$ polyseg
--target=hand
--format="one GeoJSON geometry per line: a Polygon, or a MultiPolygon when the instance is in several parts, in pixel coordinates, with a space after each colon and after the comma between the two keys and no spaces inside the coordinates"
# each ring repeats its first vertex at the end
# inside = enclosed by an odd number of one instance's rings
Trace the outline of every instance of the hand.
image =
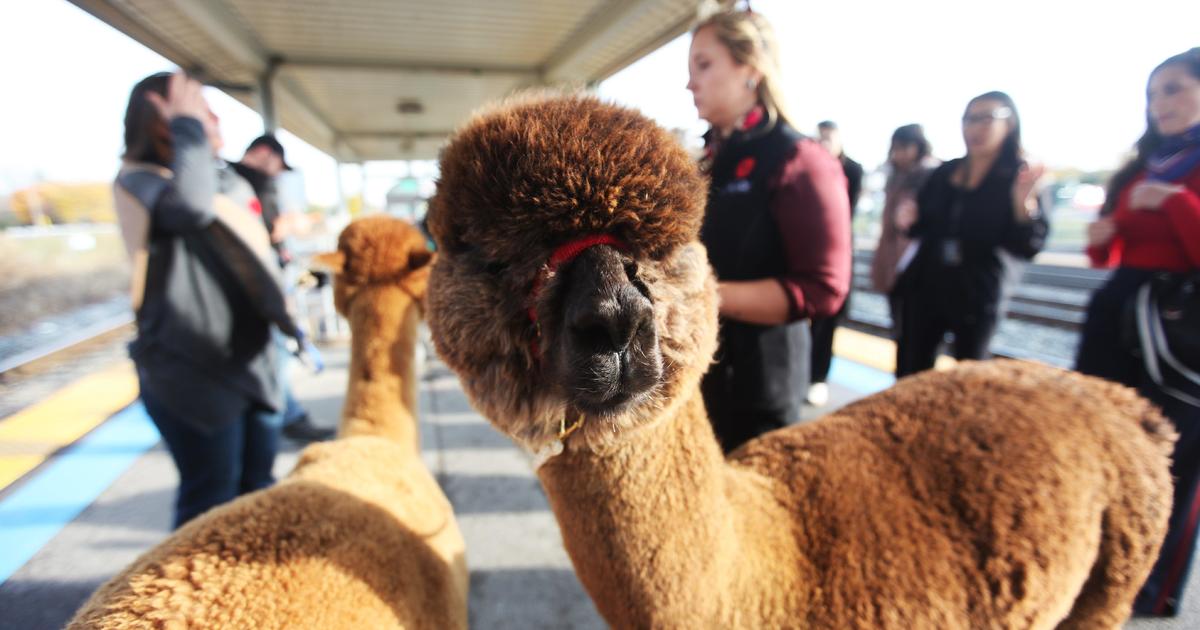
{"type": "Polygon", "coordinates": [[[1167,198],[1184,189],[1182,185],[1151,181],[1143,181],[1134,186],[1129,196],[1130,208],[1137,210],[1159,210],[1167,198]]]}
{"type": "Polygon", "coordinates": [[[918,217],[918,207],[915,201],[911,198],[905,198],[898,203],[894,220],[895,227],[902,232],[907,232],[911,226],[915,223],[918,217]]]}
{"type": "Polygon", "coordinates": [[[1021,167],[1013,184],[1012,194],[1017,212],[1026,215],[1020,218],[1033,218],[1038,211],[1036,193],[1041,179],[1045,173],[1045,167],[1041,164],[1026,164],[1021,167]]]}
{"type": "Polygon", "coordinates": [[[323,371],[325,366],[322,356],[316,346],[306,339],[299,340],[300,346],[300,350],[299,357],[305,364],[309,366],[314,374],[319,374],[323,371]]]}
{"type": "Polygon", "coordinates": [[[168,83],[167,94],[166,98],[154,92],[147,92],[146,97],[155,107],[163,118],[168,121],[176,117],[183,116],[191,117],[207,124],[210,117],[210,110],[203,96],[201,84],[181,71],[171,75],[168,83]]]}
{"type": "Polygon", "coordinates": [[[1103,217],[1088,225],[1087,229],[1088,247],[1097,247],[1107,245],[1114,237],[1117,231],[1115,220],[1111,217],[1103,217]]]}

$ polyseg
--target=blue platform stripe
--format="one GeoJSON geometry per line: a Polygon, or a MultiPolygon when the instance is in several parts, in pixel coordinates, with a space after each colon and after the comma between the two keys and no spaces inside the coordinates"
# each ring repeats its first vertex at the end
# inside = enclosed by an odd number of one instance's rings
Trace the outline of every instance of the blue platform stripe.
{"type": "Polygon", "coordinates": [[[829,380],[863,395],[869,395],[891,387],[895,382],[895,377],[891,374],[843,358],[833,357],[829,380]]]}
{"type": "Polygon", "coordinates": [[[119,477],[140,456],[161,439],[139,400],[117,414],[47,463],[28,481],[0,503],[0,585],[6,581],[119,477]]]}

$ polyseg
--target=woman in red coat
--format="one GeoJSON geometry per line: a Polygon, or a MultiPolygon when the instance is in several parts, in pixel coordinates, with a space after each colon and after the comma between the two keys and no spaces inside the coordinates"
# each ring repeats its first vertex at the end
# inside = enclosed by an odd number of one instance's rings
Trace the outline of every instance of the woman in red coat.
{"type": "Polygon", "coordinates": [[[1200,502],[1200,409],[1164,394],[1149,379],[1140,359],[1122,342],[1123,313],[1139,287],[1157,272],[1189,272],[1200,268],[1200,48],[1195,48],[1166,60],[1151,73],[1147,90],[1148,129],[1138,143],[1136,157],[1112,178],[1102,216],[1088,228],[1088,254],[1095,266],[1116,267],[1106,284],[1091,299],[1075,366],[1078,370],[1139,388],[1144,395],[1161,405],[1181,434],[1173,458],[1172,472],[1177,481],[1169,531],[1158,562],[1135,604],[1136,614],[1174,616],[1178,610],[1195,546],[1200,502]]]}

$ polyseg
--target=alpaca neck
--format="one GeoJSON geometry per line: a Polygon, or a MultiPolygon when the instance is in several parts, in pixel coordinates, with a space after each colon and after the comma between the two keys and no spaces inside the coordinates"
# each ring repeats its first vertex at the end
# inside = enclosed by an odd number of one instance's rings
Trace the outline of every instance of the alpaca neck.
{"type": "Polygon", "coordinates": [[[727,465],[717,445],[698,389],[669,416],[652,426],[633,431],[618,446],[600,453],[569,450],[545,463],[538,471],[562,530],[565,543],[581,579],[608,622],[615,627],[679,626],[683,620],[734,620],[739,604],[735,597],[749,586],[769,591],[776,584],[781,597],[787,596],[782,574],[757,576],[754,568],[777,567],[781,556],[797,556],[796,570],[807,564],[799,558],[786,524],[792,519],[773,498],[771,482],[759,474],[727,465]]]}
{"type": "Polygon", "coordinates": [[[419,452],[416,409],[417,385],[414,354],[420,317],[417,305],[404,292],[394,289],[358,296],[348,318],[352,334],[352,342],[349,379],[338,436],[372,435],[386,438],[411,447],[414,453],[419,452]]]}

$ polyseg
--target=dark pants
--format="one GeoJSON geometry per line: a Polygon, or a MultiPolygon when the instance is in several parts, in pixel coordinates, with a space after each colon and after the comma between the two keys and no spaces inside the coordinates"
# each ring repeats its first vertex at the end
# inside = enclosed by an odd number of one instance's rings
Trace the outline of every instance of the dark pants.
{"type": "Polygon", "coordinates": [[[288,425],[293,424],[305,418],[307,413],[303,407],[295,397],[289,382],[285,381],[284,395],[285,397],[285,409],[283,414],[282,425],[288,425]]]}
{"type": "Polygon", "coordinates": [[[1160,405],[1180,433],[1172,455],[1171,473],[1175,483],[1172,509],[1166,537],[1154,568],[1135,601],[1134,608],[1136,613],[1173,616],[1178,613],[1184,589],[1187,583],[1194,557],[1197,539],[1197,526],[1200,519],[1200,409],[1157,393],[1143,390],[1143,394],[1160,405]]]}
{"type": "Polygon", "coordinates": [[[289,367],[291,355],[287,343],[287,337],[277,327],[272,327],[272,335],[277,348],[277,354],[279,358],[279,380],[283,388],[285,406],[282,418],[282,424],[286,426],[302,420],[308,414],[295,397],[291,388],[289,367]]]}
{"type": "Polygon", "coordinates": [[[1136,388],[1146,397],[1160,406],[1179,432],[1180,437],[1174,448],[1171,471],[1175,483],[1173,505],[1168,531],[1158,561],[1138,596],[1133,609],[1139,614],[1176,615],[1194,556],[1200,510],[1200,409],[1162,394],[1146,375],[1141,359],[1132,353],[1131,332],[1127,328],[1126,309],[1140,285],[1154,274],[1150,271],[1121,268],[1116,270],[1105,285],[1094,294],[1089,304],[1076,361],[1076,369],[1083,373],[1101,377],[1136,388]]]}
{"type": "Polygon", "coordinates": [[[900,323],[902,317],[903,297],[898,291],[892,290],[887,294],[890,319],[891,321],[890,336],[894,343],[895,351],[895,364],[897,373],[901,365],[906,365],[907,358],[903,353],[904,348],[900,341],[901,336],[900,323]]]}
{"type": "Polygon", "coordinates": [[[279,443],[280,414],[248,402],[243,415],[208,433],[203,432],[175,417],[160,404],[143,392],[141,400],[167,446],[179,473],[180,483],[176,498],[174,524],[176,528],[209,509],[243,494],[270,486],[274,481],[272,470],[279,443]]]}
{"type": "Polygon", "coordinates": [[[837,328],[844,321],[849,310],[850,299],[848,295],[840,310],[829,318],[814,318],[811,323],[812,350],[810,368],[811,383],[825,383],[830,372],[833,355],[834,336],[837,328]]]}
{"type": "Polygon", "coordinates": [[[898,331],[896,376],[901,377],[933,368],[946,331],[954,334],[954,357],[959,360],[974,359],[978,360],[990,358],[989,346],[998,324],[998,314],[980,308],[974,314],[966,313],[947,314],[936,308],[928,308],[924,300],[905,297],[899,301],[900,308],[899,319],[896,325],[898,331]]]}

